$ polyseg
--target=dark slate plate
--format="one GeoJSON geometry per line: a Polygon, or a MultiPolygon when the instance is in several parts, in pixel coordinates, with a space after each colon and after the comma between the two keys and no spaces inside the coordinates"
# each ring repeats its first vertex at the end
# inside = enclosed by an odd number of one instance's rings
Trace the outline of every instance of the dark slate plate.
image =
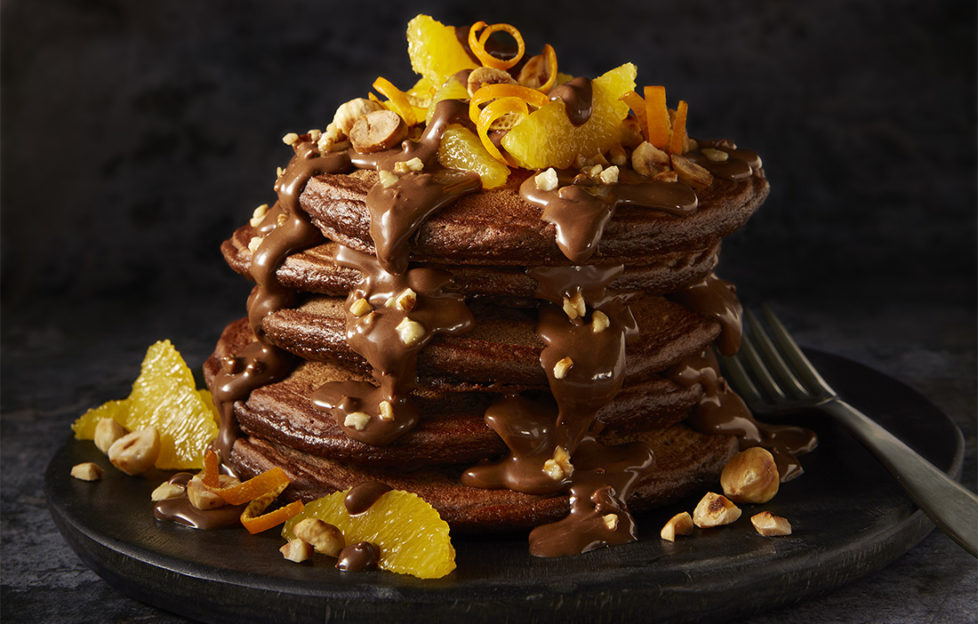
{"type": "MultiPolygon", "coordinates": [[[[277,549],[283,543],[275,529],[257,537],[236,529],[200,532],[153,519],[149,494],[162,478],[129,478],[109,467],[102,482],[88,483],[69,478],[70,466],[86,460],[109,465],[92,443],[71,440],[50,462],[44,479],[53,520],[77,554],[104,579],[132,597],[191,618],[211,622],[237,621],[316,622],[346,620],[414,622],[465,616],[466,621],[541,620],[602,622],[633,621],[710,621],[746,615],[823,592],[882,567],[918,543],[934,527],[868,452],[832,423],[814,414],[791,418],[818,431],[821,446],[803,461],[808,473],[784,486],[775,499],[766,505],[743,505],[744,516],[732,526],[698,532],[673,544],[659,540],[658,529],[673,513],[695,506],[695,499],[640,517],[641,539],[636,543],[563,559],[535,559],[527,554],[525,537],[455,538],[458,569],[447,578],[429,582],[383,572],[340,573],[326,557],[300,566],[284,561],[277,549]],[[794,535],[774,538],[758,537],[746,518],[764,508],[790,519],[794,535]]],[[[963,450],[962,434],[931,402],[903,384],[856,363],[820,352],[810,352],[814,363],[837,390],[949,474],[960,475],[963,450]]]]}

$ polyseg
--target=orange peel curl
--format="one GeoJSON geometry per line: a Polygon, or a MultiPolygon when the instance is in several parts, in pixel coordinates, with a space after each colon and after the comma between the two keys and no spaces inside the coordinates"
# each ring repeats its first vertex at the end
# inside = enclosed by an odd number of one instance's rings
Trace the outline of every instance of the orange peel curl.
{"type": "Polygon", "coordinates": [[[474,23],[469,29],[468,40],[469,48],[484,66],[504,70],[515,66],[522,58],[525,52],[525,43],[519,31],[514,26],[504,23],[489,25],[480,20],[474,23]],[[496,57],[485,49],[485,45],[492,34],[499,31],[506,32],[517,42],[517,55],[507,60],[496,57]]]}

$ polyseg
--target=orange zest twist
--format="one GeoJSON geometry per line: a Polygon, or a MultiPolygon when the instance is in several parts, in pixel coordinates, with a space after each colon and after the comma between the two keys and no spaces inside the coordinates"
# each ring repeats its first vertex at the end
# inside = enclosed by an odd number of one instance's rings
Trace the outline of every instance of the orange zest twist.
{"type": "Polygon", "coordinates": [[[372,85],[373,88],[383,95],[388,98],[387,107],[402,117],[402,118],[408,126],[412,126],[417,123],[417,119],[414,110],[406,94],[395,86],[385,78],[379,76],[372,85]]]}
{"type": "Polygon", "coordinates": [[[476,129],[484,147],[494,158],[508,165],[509,164],[497,147],[493,144],[488,135],[489,129],[493,122],[506,114],[515,113],[525,117],[529,112],[525,101],[517,97],[503,97],[488,104],[481,112],[476,123],[476,129]]]}
{"type": "Polygon", "coordinates": [[[648,131],[647,138],[654,146],[664,150],[669,148],[670,126],[670,119],[666,105],[665,86],[646,86],[644,90],[648,131]]]}
{"type": "Polygon", "coordinates": [[[266,514],[261,514],[279,495],[288,484],[288,479],[273,489],[252,500],[241,514],[240,519],[242,524],[250,534],[262,532],[283,523],[299,513],[304,509],[304,503],[300,500],[295,501],[266,514]]]}
{"type": "Polygon", "coordinates": [[[276,466],[244,482],[223,488],[208,488],[213,492],[217,494],[228,504],[237,505],[252,501],[270,492],[281,492],[291,482],[282,469],[276,466]]]}
{"type": "Polygon", "coordinates": [[[627,91],[619,98],[629,106],[634,113],[644,139],[649,141],[648,132],[649,130],[647,121],[646,108],[646,101],[634,91],[627,91]]]}
{"type": "Polygon", "coordinates": [[[548,76],[547,81],[538,88],[541,92],[546,93],[550,90],[556,81],[557,73],[557,60],[555,50],[550,44],[546,44],[543,52],[545,61],[547,66],[548,76]]]}
{"type": "Polygon", "coordinates": [[[215,488],[219,486],[219,457],[212,449],[208,449],[205,454],[204,461],[204,469],[202,477],[202,483],[206,486],[215,488]]]}
{"type": "Polygon", "coordinates": [[[481,114],[480,105],[491,100],[510,97],[519,99],[530,105],[539,108],[549,103],[549,98],[543,93],[535,89],[519,85],[509,84],[489,84],[481,87],[472,95],[469,105],[469,115],[473,122],[477,122],[481,114]]]}
{"type": "Polygon", "coordinates": [[[686,101],[680,100],[676,112],[675,118],[673,122],[672,133],[669,147],[672,154],[681,154],[684,152],[686,136],[686,123],[688,106],[686,101]]]}
{"type": "Polygon", "coordinates": [[[468,43],[471,50],[484,66],[504,70],[515,66],[522,58],[525,52],[525,44],[519,31],[512,25],[503,23],[495,24],[488,26],[485,22],[480,20],[470,27],[468,38],[468,43]],[[484,48],[490,34],[501,31],[508,33],[517,42],[517,54],[512,58],[508,60],[501,59],[492,55],[484,48]],[[481,34],[476,35],[481,30],[481,34]]]}

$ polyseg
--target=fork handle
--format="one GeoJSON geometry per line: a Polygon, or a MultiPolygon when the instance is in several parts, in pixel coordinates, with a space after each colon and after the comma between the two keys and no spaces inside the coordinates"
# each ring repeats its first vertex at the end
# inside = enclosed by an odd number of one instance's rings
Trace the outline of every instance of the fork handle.
{"type": "Polygon", "coordinates": [[[935,523],[943,531],[974,556],[978,557],[978,497],[925,459],[874,421],[855,408],[840,399],[834,399],[819,407],[832,415],[881,461],[914,501],[935,523]]]}

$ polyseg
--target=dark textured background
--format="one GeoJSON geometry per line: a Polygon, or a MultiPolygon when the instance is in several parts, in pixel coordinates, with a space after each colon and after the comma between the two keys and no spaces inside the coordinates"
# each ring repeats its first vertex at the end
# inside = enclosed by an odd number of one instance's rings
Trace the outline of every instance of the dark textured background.
{"type": "MultiPolygon", "coordinates": [[[[408,19],[421,10],[449,23],[510,21],[521,29],[531,51],[552,42],[565,72],[595,75],[630,59],[638,64],[640,84],[665,83],[670,102],[690,101],[689,132],[698,137],[729,136],[761,153],[774,191],[749,227],[726,242],[720,274],[737,282],[745,301],[772,301],[801,342],[871,365],[920,389],[964,429],[968,447],[964,482],[975,489],[976,155],[976,18],[974,2],[686,2],[498,3],[476,11],[474,3],[286,2],[67,0],[4,0],[2,7],[2,452],[2,616],[5,621],[179,621],[115,593],[66,550],[44,509],[39,475],[76,415],[91,405],[126,394],[146,346],[161,337],[171,337],[192,364],[199,366],[226,322],[242,314],[248,286],[224,265],[216,248],[256,205],[270,200],[275,168],[290,156],[281,134],[325,126],[338,103],[363,94],[379,73],[404,87],[413,83],[402,32],[408,19]]],[[[852,586],[755,621],[974,621],[978,575],[974,561],[941,535],[933,535],[892,566],[852,586]]]]}

